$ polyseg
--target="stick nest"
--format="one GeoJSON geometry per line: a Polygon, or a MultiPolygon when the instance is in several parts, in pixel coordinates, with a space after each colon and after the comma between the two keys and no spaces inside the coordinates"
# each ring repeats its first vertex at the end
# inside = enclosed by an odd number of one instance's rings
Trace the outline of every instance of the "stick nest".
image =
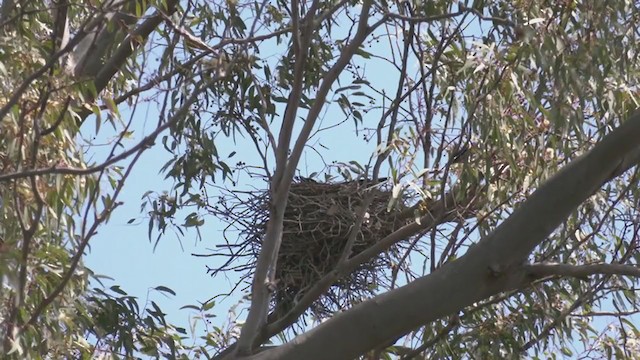
{"type": "MultiPolygon", "coordinates": [[[[320,183],[308,180],[292,183],[284,216],[282,241],[275,272],[276,286],[272,309],[281,315],[288,310],[316,283],[325,275],[335,268],[344,250],[357,217],[365,198],[365,193],[371,194],[372,200],[367,210],[363,224],[357,235],[351,251],[350,257],[368,248],[406,223],[399,215],[402,204],[391,211],[387,211],[391,195],[389,190],[378,187],[365,187],[357,181],[340,183],[320,183]]],[[[393,248],[361,265],[354,271],[339,280],[312,305],[310,312],[318,319],[326,318],[338,311],[373,295],[379,287],[389,284],[389,270],[399,256],[397,249],[393,248]]],[[[260,250],[268,221],[269,197],[267,192],[253,193],[253,199],[243,203],[244,211],[226,212],[235,214],[235,218],[243,218],[239,229],[243,244],[233,246],[243,247],[250,257],[249,265],[253,268],[260,250]]]]}

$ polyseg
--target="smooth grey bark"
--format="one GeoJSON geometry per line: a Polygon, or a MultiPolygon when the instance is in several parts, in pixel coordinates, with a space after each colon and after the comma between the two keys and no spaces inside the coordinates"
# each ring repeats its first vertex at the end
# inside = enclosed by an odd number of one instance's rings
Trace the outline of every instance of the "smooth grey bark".
{"type": "Polygon", "coordinates": [[[530,283],[535,278],[528,276],[524,265],[531,252],[584,201],[606,182],[638,163],[640,147],[640,113],[635,113],[625,123],[608,135],[589,152],[571,162],[534,192],[512,215],[459,259],[447,264],[438,270],[407,285],[376,297],[332,318],[308,332],[277,348],[254,355],[250,359],[351,359],[379,345],[401,336],[421,325],[458,312],[476,302],[505,291],[520,288],[530,283]]]}
{"type": "MultiPolygon", "coordinates": [[[[101,52],[90,54],[86,60],[88,64],[94,64],[82,68],[83,73],[78,75],[93,78],[96,91],[96,93],[101,93],[115,75],[135,52],[139,48],[147,41],[150,35],[162,22],[165,16],[169,16],[177,11],[178,0],[167,0],[165,9],[157,10],[154,14],[147,17],[139,24],[134,29],[127,32],[118,27],[111,31],[104,30],[103,34],[104,40],[110,39],[113,43],[107,46],[115,49],[110,55],[109,59],[104,58],[105,53],[101,52]],[[122,41],[115,41],[122,37],[122,41]]],[[[93,113],[86,109],[81,109],[79,112],[81,119],[80,123],[93,113]]],[[[82,51],[75,49],[73,55],[77,58],[83,58],[82,51]]],[[[132,24],[136,22],[131,16],[126,16],[132,24]]],[[[91,94],[88,94],[87,100],[91,98],[91,94]]],[[[72,62],[66,65],[71,66],[72,62]]]]}
{"type": "Polygon", "coordinates": [[[72,74],[77,77],[94,77],[102,68],[106,60],[107,55],[119,42],[126,34],[122,26],[130,26],[136,22],[137,18],[132,15],[135,11],[135,1],[127,1],[123,3],[119,3],[117,7],[113,7],[115,1],[111,0],[102,6],[107,13],[105,17],[106,21],[103,25],[91,31],[74,49],[69,55],[65,67],[72,74]],[[109,23],[113,24],[110,28],[106,25],[109,23]]]}

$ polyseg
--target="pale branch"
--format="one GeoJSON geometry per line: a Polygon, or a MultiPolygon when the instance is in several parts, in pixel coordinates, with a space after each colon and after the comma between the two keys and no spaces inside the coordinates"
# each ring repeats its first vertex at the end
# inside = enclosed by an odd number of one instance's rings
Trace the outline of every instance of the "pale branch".
{"type": "MultiPolygon", "coordinates": [[[[95,79],[94,81],[97,93],[100,93],[109,82],[116,72],[118,72],[129,57],[142,45],[143,45],[150,35],[162,21],[164,14],[159,10],[139,25],[129,34],[126,37],[107,62],[101,66],[99,70],[95,72],[95,79]]],[[[169,15],[173,14],[177,9],[178,0],[170,0],[166,2],[167,11],[169,15]]]]}
{"type": "MultiPolygon", "coordinates": [[[[236,352],[240,355],[249,355],[252,351],[255,340],[266,322],[272,286],[271,280],[282,238],[283,224],[288,191],[291,180],[286,181],[285,176],[287,165],[287,156],[289,152],[289,146],[304,84],[304,70],[311,38],[310,34],[314,23],[306,17],[313,17],[313,14],[308,14],[303,21],[306,27],[300,30],[298,19],[299,14],[297,10],[292,16],[294,25],[292,32],[295,59],[292,89],[287,102],[278,139],[277,147],[275,149],[276,167],[273,178],[271,179],[269,217],[263,243],[256,264],[252,286],[252,297],[249,312],[237,343],[236,352]],[[280,191],[281,183],[286,185],[284,191],[280,191]],[[305,31],[301,40],[299,31],[305,31]]],[[[294,1],[293,6],[298,4],[294,1]]]]}
{"type": "Polygon", "coordinates": [[[420,325],[428,323],[457,312],[472,304],[502,292],[527,286],[531,281],[521,266],[536,246],[545,240],[572,212],[615,174],[619,174],[635,164],[626,160],[640,148],[640,113],[635,113],[585,154],[574,160],[542,185],[514,211],[512,215],[459,259],[449,262],[436,271],[409,284],[375,297],[339,314],[278,348],[255,355],[251,359],[351,359],[381,344],[403,335],[420,325]]]}
{"type": "Polygon", "coordinates": [[[251,349],[266,323],[269,298],[270,273],[275,268],[282,235],[282,225],[286,200],[294,173],[301,155],[331,87],[368,35],[374,30],[375,26],[368,27],[369,11],[373,2],[365,0],[362,7],[357,31],[353,38],[341,53],[339,57],[326,74],[316,94],[316,99],[307,116],[290,156],[288,156],[292,133],[302,88],[303,72],[307,54],[311,31],[315,25],[313,18],[317,2],[313,3],[310,10],[299,24],[300,29],[297,33],[294,29],[294,37],[299,36],[301,31],[303,35],[299,46],[294,48],[298,48],[294,73],[294,85],[288,101],[280,132],[276,154],[276,169],[272,183],[270,220],[267,225],[265,240],[258,259],[252,287],[252,301],[247,320],[242,330],[237,349],[238,355],[246,355],[251,353],[251,349]]]}
{"type": "Polygon", "coordinates": [[[533,263],[523,267],[527,275],[539,278],[543,277],[554,276],[572,277],[582,279],[586,279],[590,276],[597,275],[619,275],[635,277],[640,277],[640,267],[631,265],[602,263],[582,265],[575,265],[556,263],[533,263]]]}
{"type": "Polygon", "coordinates": [[[324,76],[321,84],[317,91],[315,100],[308,113],[303,126],[288,159],[284,176],[285,181],[280,183],[278,191],[288,192],[289,185],[294,174],[301,156],[318,117],[325,104],[326,98],[334,83],[367,37],[371,33],[382,24],[382,20],[371,26],[368,26],[369,12],[373,1],[364,1],[362,5],[359,21],[356,33],[353,38],[340,54],[338,58],[324,76]]]}
{"type": "MultiPolygon", "coordinates": [[[[287,157],[289,153],[291,138],[297,112],[299,108],[299,104],[303,88],[304,76],[304,70],[308,53],[307,49],[311,40],[310,34],[306,34],[301,40],[297,32],[301,31],[298,25],[298,14],[292,14],[292,21],[293,25],[292,36],[292,41],[295,55],[295,62],[293,72],[293,78],[292,89],[288,98],[279,133],[277,148],[274,147],[276,164],[276,169],[272,183],[272,193],[276,193],[286,170],[287,157]],[[305,51],[301,51],[304,46],[305,51]]],[[[309,22],[307,30],[311,30],[314,22],[309,22]]]]}
{"type": "Polygon", "coordinates": [[[241,331],[241,335],[237,343],[237,351],[238,355],[247,355],[251,353],[254,341],[266,321],[269,301],[270,299],[272,286],[269,272],[272,264],[275,260],[282,236],[283,229],[282,224],[284,217],[284,205],[276,202],[274,205],[273,200],[270,206],[270,219],[267,223],[267,227],[262,248],[259,254],[252,284],[252,300],[247,319],[241,331]]]}

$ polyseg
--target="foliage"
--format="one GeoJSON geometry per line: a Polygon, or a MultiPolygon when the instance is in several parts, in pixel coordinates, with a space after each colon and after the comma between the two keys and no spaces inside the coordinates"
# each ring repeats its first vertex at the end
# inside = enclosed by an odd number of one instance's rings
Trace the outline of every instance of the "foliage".
{"type": "MultiPolygon", "coordinates": [[[[447,293],[441,304],[459,304],[457,311],[424,310],[429,321],[409,326],[415,319],[396,318],[383,328],[361,324],[334,343],[349,342],[344,354],[364,354],[367,358],[560,357],[639,357],[639,332],[632,320],[640,308],[637,292],[639,250],[637,151],[614,151],[615,164],[589,160],[596,146],[612,146],[616,128],[631,123],[638,104],[638,4],[631,1],[368,1],[210,1],[190,0],[16,1],[3,1],[0,13],[0,330],[3,355],[9,358],[211,358],[216,357],[307,358],[306,347],[323,334],[308,328],[335,329],[341,318],[326,312],[340,303],[350,315],[364,310],[377,320],[376,307],[396,299],[410,309],[412,298],[401,293],[459,267],[507,231],[509,220],[528,209],[546,185],[577,168],[574,160],[591,161],[585,180],[609,165],[615,170],[601,176],[607,183],[588,193],[576,188],[559,188],[546,202],[575,194],[584,199],[558,227],[539,212],[528,221],[543,233],[523,259],[511,258],[482,270],[485,291],[475,298],[447,293]],[[249,252],[253,266],[244,268],[243,284],[250,287],[248,315],[241,329],[235,315],[193,343],[186,329],[169,324],[155,301],[143,306],[117,286],[92,288],[89,282],[101,280],[82,264],[90,240],[122,203],[121,192],[143,151],[162,148],[169,159],[160,170],[175,185],[169,189],[152,189],[144,195],[143,214],[148,220],[149,238],[157,244],[168,229],[190,237],[189,229],[200,229],[215,216],[224,217],[244,233],[226,232],[229,263],[211,270],[213,274],[236,269],[233,263],[249,252]],[[313,246],[290,247],[295,225],[313,241],[335,237],[344,241],[321,270],[309,271],[284,310],[270,312],[278,294],[288,291],[282,268],[287,256],[313,246]],[[326,194],[293,203],[300,177],[308,176],[319,188],[358,183],[358,190],[336,199],[326,194]],[[158,118],[152,130],[140,131],[140,104],[157,104],[158,118]],[[386,279],[367,288],[360,275],[368,265],[386,279]],[[389,222],[382,232],[367,230],[373,216],[389,222]],[[524,280],[503,287],[491,279],[513,279],[525,272],[524,280]],[[95,139],[107,135],[109,150],[101,153],[95,139]],[[347,303],[332,298],[340,289],[352,296],[347,303]],[[378,332],[373,344],[360,340],[373,328],[378,332]],[[269,347],[269,340],[277,335],[283,346],[269,347]],[[314,310],[327,299],[334,301],[319,312],[314,310]],[[317,159],[305,170],[300,159],[317,159]],[[345,279],[357,279],[358,287],[352,289],[345,279]],[[246,216],[258,220],[237,225],[246,216]],[[600,318],[616,320],[603,327],[600,318]],[[392,216],[402,211],[400,224],[392,216]]],[[[206,321],[213,313],[213,302],[188,306],[206,321]]],[[[514,234],[515,245],[530,234],[514,234]]],[[[171,294],[169,287],[157,286],[156,291],[171,294]]],[[[479,284],[460,283],[466,289],[479,284]]]]}

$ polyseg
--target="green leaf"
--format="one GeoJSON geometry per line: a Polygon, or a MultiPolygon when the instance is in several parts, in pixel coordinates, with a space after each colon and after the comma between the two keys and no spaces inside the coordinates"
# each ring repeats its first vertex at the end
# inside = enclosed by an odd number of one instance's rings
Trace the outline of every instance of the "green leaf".
{"type": "Polygon", "coordinates": [[[122,295],[126,295],[128,294],[119,287],[121,286],[115,285],[110,287],[110,290],[118,294],[122,295]]]}
{"type": "Polygon", "coordinates": [[[355,54],[360,56],[366,59],[370,59],[372,55],[372,54],[366,51],[361,48],[358,48],[355,52],[355,54]]]}
{"type": "Polygon", "coordinates": [[[207,311],[213,308],[215,304],[215,302],[213,301],[209,301],[202,304],[201,309],[203,311],[207,311]]]}
{"type": "Polygon", "coordinates": [[[154,288],[156,289],[155,290],[168,293],[174,296],[176,296],[176,292],[171,289],[167,287],[163,286],[158,286],[154,288]]]}

